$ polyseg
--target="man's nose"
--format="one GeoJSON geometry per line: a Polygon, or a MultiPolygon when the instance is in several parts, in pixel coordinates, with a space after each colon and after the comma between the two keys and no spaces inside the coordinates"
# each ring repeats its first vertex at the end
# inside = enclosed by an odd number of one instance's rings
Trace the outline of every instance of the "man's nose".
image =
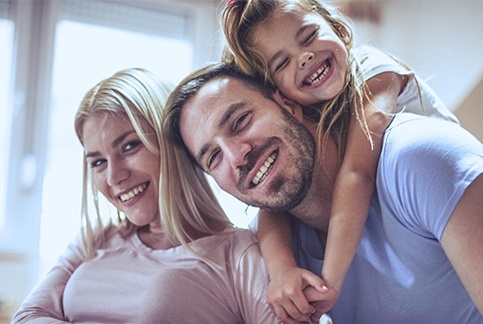
{"type": "Polygon", "coordinates": [[[304,68],[308,62],[312,60],[314,58],[314,54],[310,52],[305,52],[301,54],[299,58],[299,68],[304,68]]]}
{"type": "Polygon", "coordinates": [[[109,161],[108,162],[108,171],[107,169],[108,174],[107,181],[110,186],[116,186],[120,184],[125,180],[129,178],[130,174],[130,172],[123,162],[124,161],[114,159],[109,161]]]}
{"type": "Polygon", "coordinates": [[[237,169],[242,166],[246,164],[246,158],[247,154],[251,151],[251,146],[249,143],[237,140],[232,139],[232,140],[220,140],[220,146],[224,153],[225,158],[228,160],[233,169],[237,169]]]}

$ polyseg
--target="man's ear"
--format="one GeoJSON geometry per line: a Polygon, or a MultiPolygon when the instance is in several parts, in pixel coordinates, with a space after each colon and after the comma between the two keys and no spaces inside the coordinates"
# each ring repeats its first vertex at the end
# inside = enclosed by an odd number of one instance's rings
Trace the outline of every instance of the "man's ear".
{"type": "Polygon", "coordinates": [[[276,102],[283,108],[290,112],[297,120],[302,121],[303,117],[303,113],[302,108],[300,104],[290,99],[284,95],[277,89],[274,93],[273,97],[276,102]]]}

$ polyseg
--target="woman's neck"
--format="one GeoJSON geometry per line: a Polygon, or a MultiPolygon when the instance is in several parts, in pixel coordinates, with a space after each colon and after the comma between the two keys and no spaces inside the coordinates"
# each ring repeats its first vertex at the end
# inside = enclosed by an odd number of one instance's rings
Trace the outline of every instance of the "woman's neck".
{"type": "Polygon", "coordinates": [[[165,234],[160,227],[153,228],[149,225],[139,228],[137,231],[139,238],[143,244],[152,249],[157,250],[166,250],[172,248],[176,246],[165,234]]]}

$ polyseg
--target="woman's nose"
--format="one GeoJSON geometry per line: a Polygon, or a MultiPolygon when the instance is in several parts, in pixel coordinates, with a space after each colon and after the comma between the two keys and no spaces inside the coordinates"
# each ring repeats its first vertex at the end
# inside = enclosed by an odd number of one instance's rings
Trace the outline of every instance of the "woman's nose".
{"type": "Polygon", "coordinates": [[[107,180],[109,185],[112,186],[116,186],[120,184],[125,180],[129,178],[130,172],[128,168],[126,167],[122,161],[110,160],[108,166],[108,176],[107,180]]]}
{"type": "Polygon", "coordinates": [[[310,52],[305,52],[301,54],[299,58],[299,68],[304,68],[308,62],[312,60],[314,58],[314,54],[310,52]]]}

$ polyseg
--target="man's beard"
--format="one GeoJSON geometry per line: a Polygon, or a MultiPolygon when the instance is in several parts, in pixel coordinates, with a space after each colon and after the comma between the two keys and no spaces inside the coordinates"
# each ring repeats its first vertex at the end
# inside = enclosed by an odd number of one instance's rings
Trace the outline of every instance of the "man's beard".
{"type": "MultiPolygon", "coordinates": [[[[296,149],[296,156],[292,156],[292,163],[296,169],[296,174],[292,176],[288,176],[282,172],[280,172],[272,178],[267,196],[262,198],[244,199],[245,203],[273,212],[283,212],[290,211],[298,205],[308,193],[311,185],[315,158],[314,154],[315,150],[315,142],[313,136],[303,124],[299,122],[285,109],[281,108],[283,113],[283,121],[285,121],[283,132],[287,144],[296,149]]],[[[280,139],[271,137],[265,144],[253,150],[247,157],[247,164],[240,169],[240,176],[237,185],[238,189],[243,193],[243,184],[246,183],[248,174],[263,153],[276,142],[280,142],[280,139]]]]}

